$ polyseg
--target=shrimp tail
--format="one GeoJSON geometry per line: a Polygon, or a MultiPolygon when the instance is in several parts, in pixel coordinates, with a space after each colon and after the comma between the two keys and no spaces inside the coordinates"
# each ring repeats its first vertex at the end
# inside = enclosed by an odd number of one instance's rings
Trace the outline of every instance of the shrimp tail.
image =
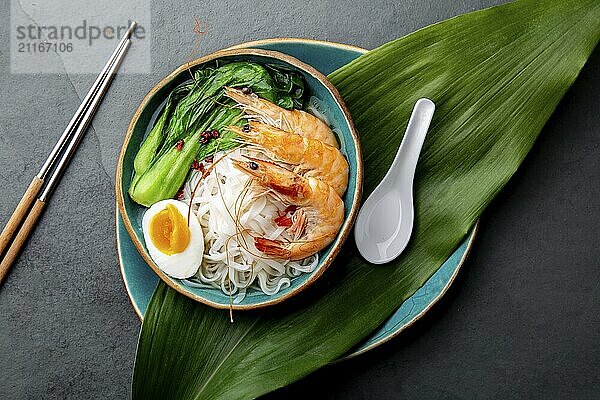
{"type": "Polygon", "coordinates": [[[284,247],[284,243],[280,241],[267,239],[265,238],[259,237],[255,239],[255,245],[258,250],[269,256],[270,256],[282,259],[286,259],[290,258],[291,254],[289,250],[284,247]]]}

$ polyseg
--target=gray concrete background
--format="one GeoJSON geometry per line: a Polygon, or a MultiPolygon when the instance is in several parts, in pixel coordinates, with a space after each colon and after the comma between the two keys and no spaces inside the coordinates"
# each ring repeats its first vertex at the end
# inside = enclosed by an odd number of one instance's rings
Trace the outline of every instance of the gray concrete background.
{"type": "MultiPolygon", "coordinates": [[[[475,247],[457,282],[439,305],[415,327],[391,343],[363,357],[322,370],[265,398],[366,399],[429,398],[595,398],[600,391],[600,260],[598,225],[600,218],[599,168],[600,52],[596,51],[544,130],[541,137],[521,169],[483,217],[475,247]]],[[[285,1],[252,1],[196,2],[178,0],[152,3],[152,74],[118,76],[23,254],[0,291],[0,399],[35,399],[128,398],[139,323],[130,305],[118,271],[114,229],[114,175],[117,156],[126,126],[141,98],[159,79],[188,59],[194,45],[193,15],[210,23],[200,51],[206,53],[244,41],[272,37],[304,37],[341,42],[372,48],[433,22],[496,3],[485,1],[285,1]]],[[[4,223],[93,80],[93,75],[10,75],[8,53],[8,1],[0,4],[0,223],[4,223]]]]}

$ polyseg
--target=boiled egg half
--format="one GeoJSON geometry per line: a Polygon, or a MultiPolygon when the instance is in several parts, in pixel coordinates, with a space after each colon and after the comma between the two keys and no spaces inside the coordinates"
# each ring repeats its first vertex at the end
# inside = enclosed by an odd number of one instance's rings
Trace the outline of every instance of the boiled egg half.
{"type": "Polygon", "coordinates": [[[204,249],[204,242],[203,233],[199,222],[195,214],[191,211],[189,223],[187,219],[188,211],[188,205],[179,201],[170,199],[157,202],[150,207],[143,216],[142,227],[146,246],[152,259],[161,270],[172,277],[182,279],[192,277],[198,270],[202,261],[204,249]]]}

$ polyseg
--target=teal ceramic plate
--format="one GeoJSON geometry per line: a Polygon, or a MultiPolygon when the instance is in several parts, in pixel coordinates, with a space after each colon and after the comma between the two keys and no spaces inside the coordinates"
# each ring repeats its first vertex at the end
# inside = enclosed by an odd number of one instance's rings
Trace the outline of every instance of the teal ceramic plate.
{"type": "MultiPolygon", "coordinates": [[[[399,309],[374,333],[350,353],[347,357],[355,356],[371,349],[393,338],[427,312],[443,295],[453,282],[469,251],[474,238],[476,229],[475,228],[453,254],[423,286],[401,305],[399,309]]],[[[234,46],[240,48],[248,47],[279,51],[290,55],[318,69],[322,74],[327,74],[363,54],[366,50],[353,46],[302,39],[268,39],[234,46]]],[[[129,236],[122,218],[117,211],[117,244],[121,271],[126,289],[136,313],[142,318],[148,306],[152,293],[160,279],[141,257],[129,236]]]]}

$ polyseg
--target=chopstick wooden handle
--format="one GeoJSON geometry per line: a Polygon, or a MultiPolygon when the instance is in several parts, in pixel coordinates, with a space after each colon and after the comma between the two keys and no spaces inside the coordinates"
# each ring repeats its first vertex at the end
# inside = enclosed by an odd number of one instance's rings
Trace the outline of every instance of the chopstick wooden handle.
{"type": "Polygon", "coordinates": [[[35,176],[11,216],[0,235],[0,255],[2,254],[10,242],[22,221],[26,216],[33,202],[36,198],[41,188],[44,181],[37,176],[35,176]]]}
{"type": "Polygon", "coordinates": [[[30,233],[33,229],[39,217],[45,206],[45,202],[41,200],[37,199],[26,218],[5,255],[0,263],[0,283],[3,281],[14,261],[18,255],[23,245],[26,241],[30,233]]]}

